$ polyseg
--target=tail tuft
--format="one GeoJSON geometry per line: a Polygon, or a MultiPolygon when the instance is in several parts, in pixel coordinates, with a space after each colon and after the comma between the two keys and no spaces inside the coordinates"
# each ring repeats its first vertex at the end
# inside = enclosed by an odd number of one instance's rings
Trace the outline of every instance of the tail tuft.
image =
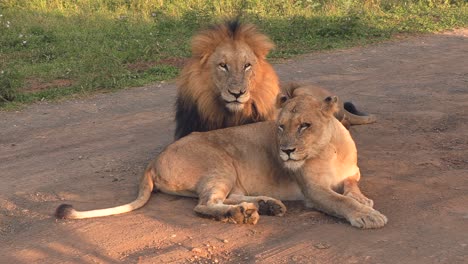
{"type": "Polygon", "coordinates": [[[73,218],[73,214],[76,212],[72,205],[66,204],[62,204],[56,209],[55,213],[55,217],[59,219],[69,219],[73,218]]]}
{"type": "Polygon", "coordinates": [[[369,115],[365,113],[358,110],[356,106],[351,102],[344,102],[344,109],[350,113],[354,114],[355,115],[362,116],[366,116],[369,115]]]}
{"type": "Polygon", "coordinates": [[[345,102],[343,106],[346,113],[345,115],[349,121],[350,125],[357,125],[370,124],[376,122],[377,120],[376,116],[359,110],[357,108],[352,102],[345,102]]]}

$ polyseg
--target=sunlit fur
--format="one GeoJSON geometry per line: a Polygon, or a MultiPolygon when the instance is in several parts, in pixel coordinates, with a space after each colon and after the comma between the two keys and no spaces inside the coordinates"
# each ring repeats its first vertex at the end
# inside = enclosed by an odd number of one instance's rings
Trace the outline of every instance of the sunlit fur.
{"type": "Polygon", "coordinates": [[[268,121],[199,133],[194,133],[174,142],[165,148],[148,166],[141,180],[137,198],[132,202],[114,207],[87,211],[76,210],[70,205],[65,204],[58,207],[55,214],[57,218],[79,219],[119,214],[132,211],[142,207],[148,202],[153,191],[159,191],[169,194],[199,198],[194,210],[197,214],[226,222],[252,224],[257,224],[260,214],[283,216],[287,209],[280,200],[304,200],[305,205],[345,219],[355,227],[364,228],[380,228],[386,224],[387,218],[379,212],[372,208],[374,202],[362,194],[358,186],[360,172],[357,163],[357,150],[351,135],[333,115],[336,110],[337,97],[328,97],[322,100],[316,100],[313,96],[305,95],[283,102],[277,121],[268,121]],[[277,155],[281,149],[292,159],[285,161],[277,155]]]}
{"type": "Polygon", "coordinates": [[[287,161],[286,161],[283,163],[284,167],[292,171],[299,171],[301,169],[305,162],[304,160],[295,161],[291,160],[287,161]]]}
{"type": "MultiPolygon", "coordinates": [[[[376,116],[371,114],[366,113],[358,110],[354,103],[341,100],[338,97],[338,110],[335,114],[335,117],[347,128],[353,125],[357,125],[370,124],[376,122],[376,116]]],[[[301,85],[297,83],[288,83],[281,88],[285,98],[293,98],[298,96],[309,95],[313,96],[319,100],[324,98],[328,96],[334,96],[335,94],[322,87],[310,84],[306,85],[301,85]]]]}
{"type": "Polygon", "coordinates": [[[212,27],[194,36],[192,40],[192,56],[182,71],[178,83],[179,83],[176,106],[176,126],[175,139],[180,138],[194,131],[207,131],[227,127],[274,119],[275,115],[275,101],[279,91],[278,77],[270,64],[266,61],[265,57],[274,46],[267,36],[261,33],[251,24],[242,25],[237,20],[212,27]],[[245,92],[233,103],[236,98],[228,92],[245,92]],[[219,65],[224,62],[229,70],[224,69],[219,65]]]}

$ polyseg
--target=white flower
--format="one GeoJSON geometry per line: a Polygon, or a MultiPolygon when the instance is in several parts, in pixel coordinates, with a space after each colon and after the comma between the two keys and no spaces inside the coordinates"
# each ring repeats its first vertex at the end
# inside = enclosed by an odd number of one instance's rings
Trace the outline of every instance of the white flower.
{"type": "Polygon", "coordinates": [[[23,34],[19,34],[19,38],[22,38],[23,36],[23,34]]]}
{"type": "Polygon", "coordinates": [[[25,41],[22,41],[23,46],[24,45],[28,42],[24,40],[25,41]]]}
{"type": "Polygon", "coordinates": [[[0,74],[3,74],[4,73],[3,69],[1,72],[0,70],[0,74]]]}

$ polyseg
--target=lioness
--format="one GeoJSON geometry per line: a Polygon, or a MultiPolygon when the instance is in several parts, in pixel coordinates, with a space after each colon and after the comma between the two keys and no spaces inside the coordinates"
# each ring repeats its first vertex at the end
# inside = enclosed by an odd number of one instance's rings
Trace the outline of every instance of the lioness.
{"type": "Polygon", "coordinates": [[[280,200],[304,200],[306,206],[320,210],[326,213],[347,219],[353,226],[361,228],[378,228],[386,225],[387,217],[372,208],[373,202],[362,194],[357,184],[360,178],[360,173],[357,163],[357,152],[354,142],[349,133],[333,115],[337,109],[337,97],[327,97],[323,102],[307,94],[284,101],[284,97],[278,102],[283,106],[276,121],[270,121],[200,133],[193,133],[171,144],[153,161],[149,164],[142,178],[137,199],[128,204],[112,208],[88,211],[76,211],[69,205],[63,204],[56,209],[56,218],[78,219],[104,216],[128,212],[141,207],[147,203],[154,189],[170,194],[199,198],[199,202],[194,210],[199,214],[230,222],[256,224],[259,219],[259,214],[264,214],[281,216],[286,212],[286,208],[280,200]]]}
{"type": "MultiPolygon", "coordinates": [[[[358,110],[355,105],[351,102],[344,102],[338,99],[338,110],[335,114],[335,116],[348,130],[351,125],[359,125],[368,124],[376,122],[376,118],[375,115],[369,114],[358,110]]],[[[296,83],[290,83],[281,86],[282,88],[284,99],[305,95],[305,94],[314,96],[316,99],[320,99],[324,98],[328,96],[336,96],[332,92],[319,86],[310,84],[305,85],[296,83]]]]}

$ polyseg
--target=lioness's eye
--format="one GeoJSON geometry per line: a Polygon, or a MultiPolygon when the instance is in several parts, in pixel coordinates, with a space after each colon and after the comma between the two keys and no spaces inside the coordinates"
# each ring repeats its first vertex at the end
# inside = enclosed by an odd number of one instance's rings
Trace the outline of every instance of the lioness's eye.
{"type": "Polygon", "coordinates": [[[244,69],[247,70],[251,67],[251,64],[250,63],[246,63],[244,66],[244,69]]]}
{"type": "Polygon", "coordinates": [[[228,68],[226,63],[219,63],[219,66],[225,70],[229,69],[228,68]]]}
{"type": "Polygon", "coordinates": [[[301,131],[310,127],[312,125],[309,123],[303,123],[300,125],[300,129],[301,131]]]}

